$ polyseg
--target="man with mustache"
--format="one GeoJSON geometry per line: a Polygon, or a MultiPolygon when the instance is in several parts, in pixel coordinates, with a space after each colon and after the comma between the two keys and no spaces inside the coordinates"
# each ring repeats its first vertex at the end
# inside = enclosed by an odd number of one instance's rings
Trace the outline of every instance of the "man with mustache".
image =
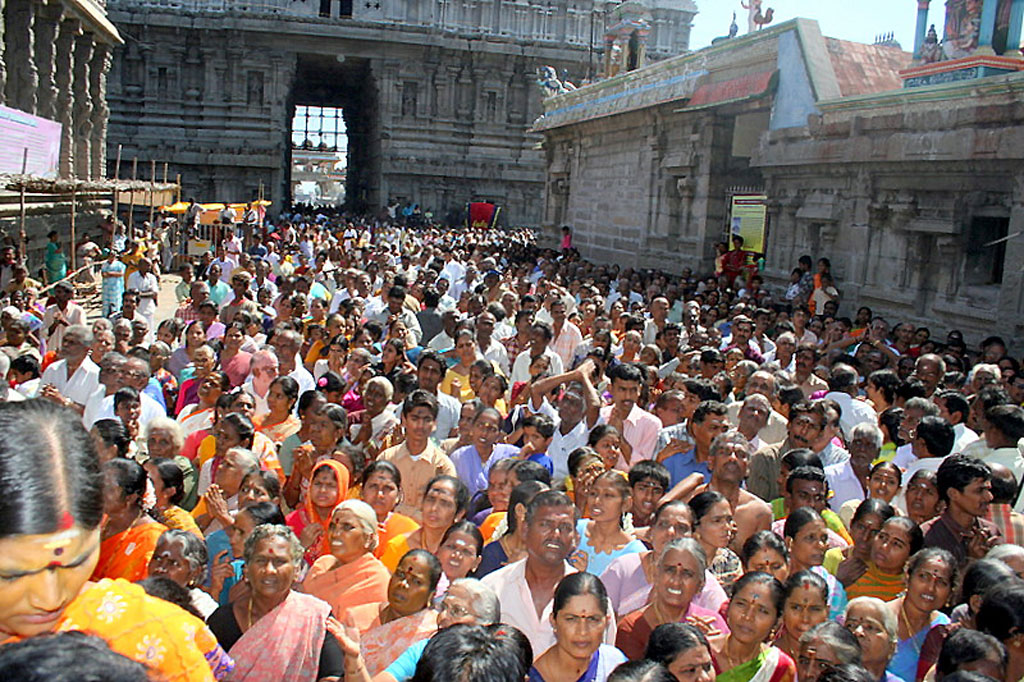
{"type": "Polygon", "coordinates": [[[781,457],[792,449],[807,448],[817,453],[820,440],[827,421],[827,415],[824,403],[817,401],[811,402],[803,401],[791,406],[786,440],[779,444],[764,446],[754,453],[750,460],[747,489],[764,500],[773,500],[781,495],[778,484],[781,457]]]}
{"type": "MultiPolygon", "coordinates": [[[[545,651],[556,643],[551,616],[555,588],[563,577],[578,571],[567,560],[579,541],[576,526],[575,507],[571,499],[560,491],[548,490],[538,494],[528,505],[525,518],[526,530],[525,541],[527,556],[485,576],[482,582],[496,592],[501,603],[502,621],[521,630],[529,639],[534,651],[545,651]]],[[[604,642],[614,643],[616,630],[613,618],[605,632],[604,642]]]]}

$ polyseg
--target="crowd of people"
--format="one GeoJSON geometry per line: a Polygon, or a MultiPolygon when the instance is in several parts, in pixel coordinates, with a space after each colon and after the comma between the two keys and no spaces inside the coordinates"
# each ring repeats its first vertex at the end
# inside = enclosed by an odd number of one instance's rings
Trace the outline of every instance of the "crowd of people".
{"type": "Polygon", "coordinates": [[[0,253],[0,285],[8,294],[0,319],[0,571],[0,678],[24,680],[455,680],[753,682],[1019,682],[1024,676],[1024,529],[1019,486],[1024,472],[1024,373],[998,336],[969,347],[959,330],[935,338],[929,329],[844,307],[827,259],[800,258],[787,287],[775,290],[723,249],[712,274],[668,273],[592,263],[579,256],[566,229],[559,250],[542,248],[529,230],[458,229],[305,211],[289,212],[264,229],[226,230],[208,254],[185,260],[148,234],[126,263],[112,247],[103,266],[104,316],[88,322],[70,284],[58,281],[44,301],[25,296],[25,269],[10,250],[0,253]],[[159,315],[160,277],[180,273],[173,316],[159,315]]]}

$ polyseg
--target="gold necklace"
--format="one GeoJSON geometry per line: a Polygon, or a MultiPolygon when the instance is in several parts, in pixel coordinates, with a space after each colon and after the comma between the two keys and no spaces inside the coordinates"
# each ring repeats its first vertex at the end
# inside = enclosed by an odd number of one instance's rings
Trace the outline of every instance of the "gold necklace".
{"type": "Polygon", "coordinates": [[[901,602],[901,615],[903,616],[904,624],[907,634],[907,638],[915,650],[916,654],[920,655],[923,646],[923,642],[919,646],[914,639],[914,632],[912,629],[910,618],[905,608],[906,600],[905,596],[901,602]]]}
{"type": "Polygon", "coordinates": [[[253,617],[253,613],[254,603],[253,599],[254,595],[251,591],[250,596],[248,603],[248,612],[247,625],[246,630],[251,629],[253,617]]]}

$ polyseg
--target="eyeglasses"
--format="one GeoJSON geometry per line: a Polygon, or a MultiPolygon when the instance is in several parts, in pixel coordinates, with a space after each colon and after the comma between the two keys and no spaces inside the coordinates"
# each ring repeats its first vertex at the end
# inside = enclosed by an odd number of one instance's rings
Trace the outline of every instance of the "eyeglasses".
{"type": "Polygon", "coordinates": [[[448,612],[453,618],[461,618],[473,614],[470,610],[458,603],[452,603],[448,600],[444,600],[438,605],[437,610],[440,613],[448,612]]]}

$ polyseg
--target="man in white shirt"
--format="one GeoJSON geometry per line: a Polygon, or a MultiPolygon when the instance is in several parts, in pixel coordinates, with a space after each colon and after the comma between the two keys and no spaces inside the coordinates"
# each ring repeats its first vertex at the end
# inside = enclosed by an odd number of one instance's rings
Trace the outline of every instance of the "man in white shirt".
{"type": "Polygon", "coordinates": [[[477,340],[479,349],[484,358],[497,365],[506,377],[510,373],[510,367],[507,350],[500,342],[492,337],[495,325],[495,317],[489,312],[485,310],[477,316],[476,321],[477,340]]]}
{"type": "Polygon", "coordinates": [[[254,397],[256,406],[254,413],[254,417],[261,417],[269,412],[267,401],[270,383],[279,376],[279,360],[273,351],[269,349],[262,349],[253,354],[250,364],[250,378],[242,385],[242,389],[254,397]]]}
{"type": "Polygon", "coordinates": [[[564,367],[561,357],[548,346],[553,339],[553,330],[549,324],[537,321],[531,325],[531,343],[529,348],[519,353],[514,362],[510,379],[510,383],[529,381],[529,368],[532,356],[543,355],[549,358],[549,372],[553,375],[563,374],[564,367]]]}
{"type": "Polygon", "coordinates": [[[826,466],[824,470],[832,496],[827,502],[833,511],[838,512],[844,503],[849,500],[865,500],[865,488],[872,462],[880,453],[884,435],[875,424],[861,423],[851,429],[848,443],[850,459],[845,462],[826,466]]]}
{"type": "Polygon", "coordinates": [[[850,458],[850,454],[843,448],[836,445],[833,441],[840,433],[840,414],[829,401],[823,400],[823,413],[825,418],[821,432],[817,440],[813,444],[812,448],[818,455],[824,467],[845,462],[850,458]]]}
{"type": "Polygon", "coordinates": [[[138,264],[138,270],[130,274],[127,279],[126,288],[130,291],[136,291],[139,295],[138,312],[145,320],[150,330],[154,328],[154,317],[158,304],[159,282],[156,276],[152,271],[152,262],[147,258],[141,258],[138,264]]]}
{"type": "Polygon", "coordinates": [[[867,403],[856,398],[859,382],[859,378],[855,369],[847,364],[839,363],[832,368],[828,381],[829,391],[823,398],[834,400],[841,408],[840,426],[845,438],[849,439],[855,426],[862,423],[872,424],[877,423],[877,415],[872,407],[867,403]]]}
{"type": "MultiPolygon", "coordinates": [[[[140,431],[145,432],[146,427],[152,420],[166,415],[166,410],[154,399],[139,388],[140,386],[144,389],[150,377],[148,363],[140,358],[128,357],[120,368],[120,387],[129,387],[135,389],[139,394],[141,413],[139,420],[140,431]]],[[[87,409],[83,419],[83,423],[87,429],[91,429],[92,425],[100,419],[115,419],[115,398],[114,393],[103,397],[95,409],[87,409]]]]}
{"type": "Polygon", "coordinates": [[[418,320],[413,312],[405,306],[407,292],[405,287],[394,285],[387,291],[386,306],[374,314],[367,313],[367,318],[376,321],[385,326],[385,333],[392,320],[398,320],[404,323],[407,330],[412,333],[418,345],[423,334],[418,320]]]}
{"type": "Polygon", "coordinates": [[[427,347],[432,350],[441,351],[447,350],[454,347],[454,336],[456,327],[459,320],[459,315],[458,311],[453,309],[442,312],[441,319],[442,331],[427,342],[427,347]]]}
{"type": "Polygon", "coordinates": [[[920,397],[914,397],[906,401],[903,408],[903,416],[899,428],[899,436],[904,441],[904,445],[898,447],[892,461],[903,470],[907,470],[910,464],[914,462],[917,458],[913,451],[913,443],[917,426],[925,416],[939,416],[939,407],[929,399],[920,397]]]}
{"type": "Polygon", "coordinates": [[[291,377],[299,383],[299,397],[306,391],[315,389],[315,381],[310,373],[299,362],[298,354],[303,340],[301,335],[293,330],[283,330],[275,333],[272,338],[272,345],[278,358],[280,374],[291,377]]]}
{"type": "Polygon", "coordinates": [[[933,401],[939,409],[939,415],[953,426],[955,438],[952,453],[962,453],[965,448],[979,439],[979,435],[967,426],[966,421],[970,411],[970,405],[965,396],[957,391],[947,390],[936,393],[933,397],[933,401]]]}
{"type": "MultiPolygon", "coordinates": [[[[529,640],[534,651],[544,652],[556,643],[551,617],[555,589],[562,578],[578,570],[566,561],[575,548],[579,539],[575,522],[575,508],[571,500],[561,491],[549,490],[540,493],[530,502],[526,514],[526,558],[508,565],[484,577],[482,582],[496,592],[502,607],[502,621],[519,629],[529,640]]],[[[614,619],[610,619],[605,635],[605,643],[612,643],[616,632],[614,619]]]]}
{"type": "Polygon", "coordinates": [[[63,405],[76,408],[80,412],[99,385],[99,367],[87,357],[94,335],[86,325],[72,325],[63,332],[63,342],[58,351],[61,358],[47,367],[42,376],[41,396],[63,405]]]}
{"type": "Polygon", "coordinates": [[[458,424],[461,408],[461,404],[456,398],[440,391],[439,386],[444,376],[447,366],[442,357],[433,350],[427,349],[422,351],[417,359],[417,379],[419,388],[436,396],[438,403],[438,412],[435,429],[431,435],[435,441],[440,442],[448,438],[451,432],[458,424]]]}
{"type": "MultiPolygon", "coordinates": [[[[46,336],[47,348],[52,349],[60,349],[67,330],[72,326],[87,325],[87,317],[83,308],[70,300],[74,294],[73,286],[68,281],[62,281],[55,285],[53,292],[55,303],[46,308],[43,318],[43,332],[46,336]]],[[[87,346],[92,343],[91,339],[87,346]]]]}
{"type": "Polygon", "coordinates": [[[211,262],[210,266],[216,265],[220,268],[219,275],[220,279],[226,286],[230,279],[231,273],[237,266],[237,260],[233,259],[227,252],[225,246],[222,244],[217,246],[216,251],[216,258],[211,262]]]}

